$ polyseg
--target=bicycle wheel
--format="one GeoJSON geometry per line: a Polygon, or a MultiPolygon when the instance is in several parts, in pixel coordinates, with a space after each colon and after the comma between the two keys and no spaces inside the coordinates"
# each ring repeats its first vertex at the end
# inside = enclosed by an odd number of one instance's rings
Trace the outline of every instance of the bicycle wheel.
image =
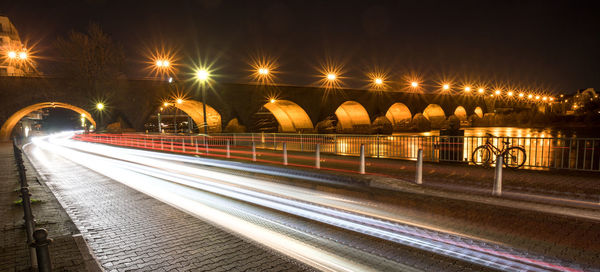
{"type": "Polygon", "coordinates": [[[523,166],[526,160],[526,153],[524,149],[520,147],[511,147],[509,148],[503,152],[503,163],[509,168],[513,168],[515,169],[520,167],[523,166]]]}
{"type": "Polygon", "coordinates": [[[483,145],[478,147],[473,151],[471,159],[474,165],[485,166],[490,164],[492,160],[492,153],[487,146],[483,145]]]}

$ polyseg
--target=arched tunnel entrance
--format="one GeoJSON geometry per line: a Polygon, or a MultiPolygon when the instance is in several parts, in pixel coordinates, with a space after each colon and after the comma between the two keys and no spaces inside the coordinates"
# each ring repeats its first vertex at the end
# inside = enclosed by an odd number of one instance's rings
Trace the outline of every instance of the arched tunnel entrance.
{"type": "MultiPolygon", "coordinates": [[[[305,110],[297,104],[288,100],[274,100],[263,105],[262,109],[256,114],[268,115],[267,112],[271,114],[276,119],[278,126],[278,131],[291,133],[302,132],[312,132],[314,127],[312,122],[305,110]]],[[[265,125],[269,125],[265,123],[266,124],[255,124],[259,130],[266,130],[265,125]]],[[[269,116],[261,118],[262,122],[268,122],[269,116]]]]}
{"type": "Polygon", "coordinates": [[[19,110],[12,115],[5,121],[0,130],[0,141],[9,141],[14,128],[22,118],[35,111],[46,108],[62,108],[74,111],[80,114],[86,118],[95,128],[96,126],[96,121],[92,118],[90,113],[86,111],[79,107],[70,104],[58,102],[43,102],[28,106],[19,110]]]}
{"type": "MultiPolygon", "coordinates": [[[[198,101],[192,100],[186,100],[181,103],[174,103],[174,106],[182,111],[192,118],[192,119],[201,132],[203,132],[203,128],[202,125],[204,121],[203,103],[198,101]]],[[[208,128],[208,133],[220,133],[222,130],[221,114],[212,107],[206,104],[206,120],[208,128]]]]}

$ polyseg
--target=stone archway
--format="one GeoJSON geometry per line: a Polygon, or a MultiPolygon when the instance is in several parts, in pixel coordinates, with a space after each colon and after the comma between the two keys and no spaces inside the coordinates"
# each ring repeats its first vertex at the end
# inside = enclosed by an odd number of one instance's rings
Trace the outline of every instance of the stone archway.
{"type": "MultiPolygon", "coordinates": [[[[204,122],[203,103],[195,100],[185,100],[180,103],[175,102],[174,106],[181,110],[191,117],[202,133],[203,130],[202,125],[204,122]]],[[[220,133],[222,130],[221,115],[212,107],[206,104],[206,109],[208,132],[213,133],[220,133]]]]}
{"type": "Polygon", "coordinates": [[[400,127],[408,125],[412,119],[412,114],[408,107],[404,104],[398,102],[391,105],[385,115],[387,119],[391,122],[394,129],[395,130],[399,129],[400,127]]]}
{"type": "Polygon", "coordinates": [[[347,101],[342,104],[336,109],[335,114],[338,120],[338,125],[341,131],[345,133],[359,133],[357,132],[367,133],[369,132],[371,123],[369,115],[365,108],[359,103],[355,101],[347,101]]]}
{"type": "Polygon", "coordinates": [[[270,111],[276,119],[279,124],[281,128],[281,132],[290,132],[313,131],[313,124],[305,110],[297,104],[291,101],[287,100],[274,100],[263,105],[263,107],[270,111]]]}
{"type": "Polygon", "coordinates": [[[30,113],[44,108],[63,108],[75,111],[83,116],[96,128],[96,123],[91,116],[91,114],[79,107],[69,104],[58,102],[43,102],[28,106],[19,110],[13,114],[5,121],[0,130],[0,141],[9,141],[13,130],[15,126],[22,118],[26,116],[30,113]]]}

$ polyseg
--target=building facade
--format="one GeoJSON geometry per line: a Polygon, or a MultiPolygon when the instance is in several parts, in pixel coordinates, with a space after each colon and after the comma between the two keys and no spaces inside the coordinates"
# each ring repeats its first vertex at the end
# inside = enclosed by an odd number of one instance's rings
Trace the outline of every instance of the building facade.
{"type": "Polygon", "coordinates": [[[7,16],[0,15],[0,51],[2,55],[0,65],[0,76],[23,76],[28,75],[31,70],[28,53],[21,41],[17,30],[7,16]]]}

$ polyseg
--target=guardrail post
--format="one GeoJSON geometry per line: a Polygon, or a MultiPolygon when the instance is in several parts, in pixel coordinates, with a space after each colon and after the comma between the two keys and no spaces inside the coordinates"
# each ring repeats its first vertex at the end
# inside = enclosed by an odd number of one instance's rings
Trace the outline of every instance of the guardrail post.
{"type": "Polygon", "coordinates": [[[256,161],[256,146],[254,140],[252,143],[252,160],[255,161],[256,161]]]}
{"type": "Polygon", "coordinates": [[[423,161],[423,149],[419,149],[418,152],[417,157],[416,174],[415,183],[418,184],[422,184],[422,179],[423,161]]]}
{"type": "Polygon", "coordinates": [[[174,151],[174,139],[173,138],[169,139],[171,140],[171,151],[174,151]]]}
{"type": "Polygon", "coordinates": [[[185,152],[185,147],[186,143],[185,140],[185,136],[183,136],[182,139],[181,144],[182,142],[182,152],[185,152]]]}
{"type": "Polygon", "coordinates": [[[160,140],[161,151],[162,150],[164,150],[164,145],[163,138],[161,135],[160,140]]]}
{"type": "Polygon", "coordinates": [[[204,137],[205,151],[207,156],[209,152],[208,141],[206,136],[202,136],[204,137]]]}
{"type": "Polygon", "coordinates": [[[197,138],[194,139],[195,143],[195,149],[196,153],[199,153],[198,140],[197,138]]]}
{"type": "Polygon", "coordinates": [[[360,163],[359,170],[361,174],[365,174],[365,146],[366,145],[362,144],[360,146],[360,163]]]}
{"type": "Polygon", "coordinates": [[[288,165],[287,149],[287,145],[286,142],[284,142],[282,143],[283,157],[283,161],[284,165],[288,165]]]}
{"type": "Polygon", "coordinates": [[[502,193],[502,176],[503,156],[499,154],[496,158],[496,164],[494,181],[493,190],[493,195],[500,196],[502,193]]]}
{"type": "Polygon", "coordinates": [[[35,241],[29,245],[35,248],[37,258],[38,268],[38,272],[48,272],[52,271],[52,268],[48,245],[53,242],[53,239],[47,238],[48,234],[47,230],[43,229],[37,229],[33,234],[35,241]]]}
{"type": "Polygon", "coordinates": [[[320,144],[317,143],[315,149],[315,167],[318,169],[320,169],[320,144]]]}
{"type": "Polygon", "coordinates": [[[230,158],[230,140],[228,139],[226,143],[226,158],[230,158]]]}
{"type": "Polygon", "coordinates": [[[334,135],[334,142],[333,140],[334,144],[334,154],[338,155],[336,154],[338,153],[337,151],[337,135],[334,135]]]}
{"type": "Polygon", "coordinates": [[[150,137],[151,139],[151,148],[154,149],[154,137],[150,137]]]}

